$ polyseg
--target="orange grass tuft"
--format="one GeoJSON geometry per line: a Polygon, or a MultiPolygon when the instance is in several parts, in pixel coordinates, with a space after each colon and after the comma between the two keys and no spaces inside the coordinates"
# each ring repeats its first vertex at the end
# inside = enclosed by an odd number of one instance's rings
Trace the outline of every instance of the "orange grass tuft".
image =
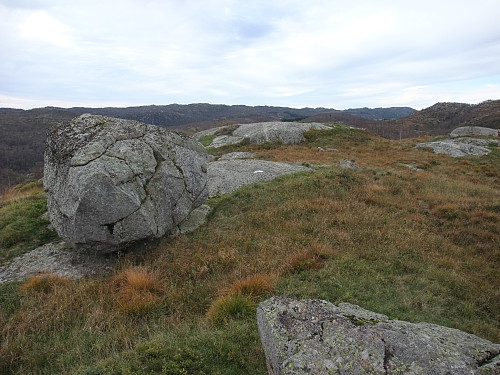
{"type": "Polygon", "coordinates": [[[111,285],[115,295],[115,301],[120,311],[129,315],[142,315],[148,312],[162,301],[162,287],[157,273],[145,269],[140,267],[134,267],[125,269],[115,276],[111,281],[111,285]]]}
{"type": "Polygon", "coordinates": [[[46,273],[31,277],[21,285],[20,289],[21,293],[29,293],[34,292],[47,294],[53,292],[55,289],[68,284],[70,280],[51,273],[46,273]]]}
{"type": "Polygon", "coordinates": [[[276,277],[272,275],[266,275],[260,274],[258,275],[254,275],[242,280],[236,282],[232,284],[226,289],[224,290],[224,294],[230,295],[239,294],[251,296],[264,296],[269,294],[273,292],[275,287],[275,283],[276,277]]]}

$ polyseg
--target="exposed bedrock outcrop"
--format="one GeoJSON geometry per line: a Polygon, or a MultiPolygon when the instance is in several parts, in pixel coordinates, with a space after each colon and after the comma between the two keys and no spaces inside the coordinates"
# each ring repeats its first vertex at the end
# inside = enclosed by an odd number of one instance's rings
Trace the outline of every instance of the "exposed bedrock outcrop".
{"type": "Polygon", "coordinates": [[[450,134],[450,138],[437,141],[417,144],[416,147],[425,147],[432,148],[435,153],[447,154],[453,157],[476,156],[486,155],[490,153],[492,145],[500,146],[500,141],[496,138],[490,138],[499,136],[500,134],[498,129],[494,129],[474,126],[467,126],[454,129],[450,134]],[[487,138],[477,138],[467,137],[472,135],[484,137],[489,137],[487,138]]]}
{"type": "Polygon", "coordinates": [[[425,147],[432,148],[435,153],[440,153],[449,155],[453,157],[462,157],[471,155],[474,156],[480,156],[489,154],[491,151],[490,144],[500,144],[500,141],[492,139],[487,139],[464,137],[458,137],[460,138],[447,139],[431,142],[417,144],[416,147],[425,147]]]}
{"type": "Polygon", "coordinates": [[[213,138],[207,147],[217,148],[226,145],[239,143],[246,140],[250,143],[257,144],[279,141],[285,144],[293,144],[305,141],[303,133],[311,129],[319,129],[328,130],[332,127],[317,123],[303,123],[281,122],[264,122],[262,123],[256,123],[235,125],[231,125],[210,129],[192,135],[196,140],[200,141],[209,136],[213,138]]]}
{"type": "Polygon", "coordinates": [[[450,133],[450,137],[453,138],[472,135],[486,136],[490,137],[495,136],[499,136],[500,134],[499,129],[495,129],[483,127],[473,126],[467,126],[461,127],[455,129],[450,133]]]}
{"type": "Polygon", "coordinates": [[[260,304],[257,313],[258,325],[270,375],[286,374],[411,374],[415,375],[440,374],[468,375],[473,374],[500,374],[500,345],[458,330],[427,323],[412,323],[389,319],[385,315],[374,313],[351,304],[343,303],[336,306],[323,300],[307,300],[299,301],[283,297],[274,297],[260,304]]]}
{"type": "Polygon", "coordinates": [[[92,115],[83,115],[52,129],[48,136],[44,164],[44,185],[47,195],[49,219],[62,239],[77,249],[99,253],[116,251],[135,241],[160,237],[173,231],[184,221],[191,211],[204,203],[208,196],[207,179],[207,158],[203,147],[196,141],[161,128],[132,121],[92,115]]]}
{"type": "Polygon", "coordinates": [[[261,160],[243,159],[236,158],[235,155],[209,163],[208,170],[208,176],[209,196],[212,197],[224,194],[230,193],[244,186],[260,182],[272,180],[280,176],[293,173],[313,170],[310,168],[299,165],[261,160]]]}

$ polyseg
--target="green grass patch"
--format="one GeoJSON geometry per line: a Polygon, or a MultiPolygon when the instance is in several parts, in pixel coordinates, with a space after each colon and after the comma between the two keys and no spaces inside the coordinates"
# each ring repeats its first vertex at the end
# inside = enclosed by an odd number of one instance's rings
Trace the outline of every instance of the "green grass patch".
{"type": "Polygon", "coordinates": [[[254,317],[252,316],[244,320],[232,321],[222,327],[207,326],[206,324],[200,323],[193,327],[185,329],[175,329],[164,332],[151,339],[137,343],[133,349],[116,355],[115,357],[97,364],[82,369],[77,373],[82,375],[159,374],[173,375],[196,374],[225,374],[229,375],[260,374],[267,374],[266,367],[254,317]]]}
{"type": "Polygon", "coordinates": [[[311,129],[303,134],[306,139],[305,145],[316,146],[332,146],[337,145],[341,142],[348,142],[354,144],[358,144],[363,143],[369,140],[373,137],[370,133],[364,130],[352,128],[342,124],[336,123],[331,123],[332,129],[329,130],[311,129]]]}
{"type": "Polygon", "coordinates": [[[214,135],[207,135],[201,139],[200,142],[204,147],[207,147],[212,143],[216,136],[214,135]]]}
{"type": "Polygon", "coordinates": [[[4,263],[12,258],[43,244],[49,242],[57,237],[55,231],[47,229],[49,221],[40,216],[47,210],[45,194],[39,193],[35,195],[5,203],[0,208],[0,264],[4,263]]]}

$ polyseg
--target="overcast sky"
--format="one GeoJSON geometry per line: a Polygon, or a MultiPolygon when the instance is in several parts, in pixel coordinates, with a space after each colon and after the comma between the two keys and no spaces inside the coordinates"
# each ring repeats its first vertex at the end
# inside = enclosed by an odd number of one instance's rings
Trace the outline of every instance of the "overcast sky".
{"type": "Polygon", "coordinates": [[[116,106],[202,103],[323,107],[336,108],[406,106],[420,109],[441,101],[476,103],[489,99],[500,99],[500,0],[264,0],[0,0],[0,107],[30,108],[48,106],[116,106]]]}

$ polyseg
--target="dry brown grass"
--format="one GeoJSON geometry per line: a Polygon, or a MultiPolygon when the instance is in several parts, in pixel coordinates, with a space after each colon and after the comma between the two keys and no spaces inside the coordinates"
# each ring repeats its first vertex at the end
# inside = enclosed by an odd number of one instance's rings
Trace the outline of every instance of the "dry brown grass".
{"type": "Polygon", "coordinates": [[[53,293],[56,289],[67,285],[70,281],[67,279],[51,273],[45,273],[47,274],[42,274],[31,277],[20,286],[20,292],[24,294],[35,293],[45,293],[43,294],[53,293]]]}
{"type": "Polygon", "coordinates": [[[323,163],[321,164],[329,163],[339,158],[339,153],[336,151],[323,151],[325,152],[318,151],[317,147],[310,147],[298,145],[284,145],[279,148],[268,150],[258,150],[256,151],[259,156],[275,161],[290,162],[296,162],[301,163],[305,162],[310,163],[323,163]]]}
{"type": "Polygon", "coordinates": [[[257,274],[235,282],[226,288],[222,289],[222,295],[229,295],[240,294],[249,296],[254,297],[260,297],[268,295],[272,293],[275,289],[275,285],[277,276],[271,275],[257,274]]]}
{"type": "Polygon", "coordinates": [[[141,267],[131,267],[123,270],[113,277],[110,282],[115,298],[115,302],[120,312],[131,315],[143,315],[147,313],[162,302],[163,289],[157,272],[151,271],[141,267]]]}
{"type": "Polygon", "coordinates": [[[325,264],[325,262],[335,254],[334,250],[329,246],[317,243],[313,243],[312,245],[300,252],[291,257],[288,263],[289,264],[290,272],[300,272],[312,269],[318,269],[322,268],[325,264]]]}
{"type": "Polygon", "coordinates": [[[43,192],[43,184],[39,182],[31,182],[16,186],[13,188],[5,192],[0,198],[0,204],[12,202],[17,200],[38,194],[43,192]]]}
{"type": "Polygon", "coordinates": [[[442,204],[435,207],[432,211],[433,214],[442,219],[452,220],[458,218],[459,214],[459,207],[455,204],[448,203],[446,204],[442,204]]]}

